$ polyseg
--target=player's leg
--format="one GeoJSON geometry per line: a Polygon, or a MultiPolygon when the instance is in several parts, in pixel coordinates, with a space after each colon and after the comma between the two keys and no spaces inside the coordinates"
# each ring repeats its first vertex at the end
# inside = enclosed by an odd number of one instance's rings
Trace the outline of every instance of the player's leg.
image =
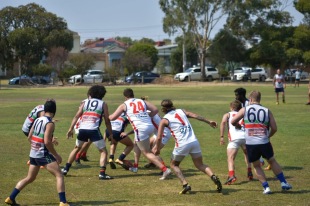
{"type": "Polygon", "coordinates": [[[30,163],[27,176],[23,179],[18,182],[10,195],[10,196],[5,199],[5,203],[8,204],[13,205],[17,205],[15,198],[19,194],[21,190],[29,184],[33,182],[35,180],[38,173],[40,169],[40,166],[38,165],[34,165],[30,163]]]}
{"type": "Polygon", "coordinates": [[[56,177],[56,184],[58,195],[59,195],[60,203],[65,204],[67,203],[66,197],[65,190],[64,176],[62,174],[59,166],[57,162],[55,160],[54,162],[47,164],[46,169],[52,174],[56,177]]]}
{"type": "Polygon", "coordinates": [[[227,155],[228,171],[228,177],[226,182],[224,183],[229,185],[231,184],[237,180],[236,176],[235,175],[235,168],[234,161],[236,156],[238,152],[238,149],[234,148],[229,148],[228,146],[227,151],[227,155]]]}
{"type": "Polygon", "coordinates": [[[112,179],[114,178],[106,174],[106,170],[107,160],[108,153],[106,147],[105,141],[102,139],[98,140],[93,142],[93,143],[96,147],[98,150],[100,154],[100,158],[99,162],[100,168],[99,176],[99,180],[107,180],[112,179]]]}

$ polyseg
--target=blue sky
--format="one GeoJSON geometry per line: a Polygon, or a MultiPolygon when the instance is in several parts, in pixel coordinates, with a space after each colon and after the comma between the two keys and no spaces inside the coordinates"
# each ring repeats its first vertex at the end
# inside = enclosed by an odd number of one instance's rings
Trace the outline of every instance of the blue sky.
{"type": "MultiPolygon", "coordinates": [[[[164,15],[159,6],[158,0],[92,0],[88,1],[84,0],[0,0],[0,9],[7,6],[12,6],[16,7],[21,5],[25,5],[33,2],[44,7],[47,11],[55,14],[60,17],[64,18],[67,22],[68,28],[79,33],[81,37],[82,42],[87,39],[93,39],[97,37],[108,38],[119,36],[131,37],[133,39],[150,38],[156,41],[162,40],[166,38],[174,39],[163,32],[162,25],[162,20],[164,15]]],[[[302,15],[300,14],[290,5],[287,9],[295,18],[295,26],[302,20],[302,15]]],[[[222,24],[218,24],[214,31],[215,32],[222,28],[222,24]]]]}

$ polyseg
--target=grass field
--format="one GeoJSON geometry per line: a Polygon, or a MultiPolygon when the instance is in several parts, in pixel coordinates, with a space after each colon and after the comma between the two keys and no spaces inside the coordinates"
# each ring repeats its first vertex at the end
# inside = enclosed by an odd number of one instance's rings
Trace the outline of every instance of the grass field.
{"type": "MultiPolygon", "coordinates": [[[[238,179],[235,184],[228,186],[224,185],[222,194],[215,192],[215,187],[210,178],[195,169],[189,157],[185,158],[181,165],[187,179],[192,187],[192,194],[178,195],[182,185],[174,174],[167,181],[159,181],[159,170],[155,169],[151,170],[144,169],[143,165],[147,162],[145,158],[141,158],[138,174],[134,174],[119,167],[115,170],[107,169],[107,173],[116,179],[108,181],[98,181],[99,170],[98,165],[99,155],[94,146],[90,147],[88,154],[90,162],[82,162],[83,166],[78,167],[74,165],[65,179],[67,199],[75,205],[178,205],[235,205],[310,205],[310,186],[309,139],[310,135],[309,118],[310,106],[306,106],[308,89],[306,84],[302,84],[298,89],[288,84],[286,91],[286,104],[276,105],[272,86],[268,83],[260,84],[252,83],[244,84],[196,83],[188,84],[183,84],[158,86],[132,86],[136,97],[147,95],[152,103],[159,106],[162,99],[171,98],[177,108],[182,108],[197,113],[220,123],[223,114],[229,110],[229,104],[234,98],[234,89],[241,86],[247,89],[248,93],[252,90],[256,89],[262,92],[262,104],[270,108],[276,119],[279,130],[271,140],[274,148],[276,158],[282,167],[287,180],[294,188],[286,193],[281,191],[279,182],[270,170],[266,172],[273,195],[263,195],[261,185],[256,179],[250,182],[246,179],[246,167],[241,152],[236,159],[236,175],[238,179]]],[[[7,87],[0,87],[0,119],[1,145],[0,206],[19,180],[26,176],[28,169],[27,163],[30,147],[21,129],[24,119],[33,107],[44,102],[46,98],[53,98],[57,100],[56,129],[54,134],[61,144],[55,148],[62,155],[64,165],[75,143],[74,139],[67,140],[65,136],[74,115],[81,100],[86,99],[87,86],[76,87],[49,87],[41,88],[25,87],[21,88],[7,87]]],[[[213,129],[204,123],[194,120],[190,120],[201,145],[204,160],[220,178],[223,184],[227,177],[226,146],[219,145],[219,128],[213,129]]],[[[19,195],[16,200],[22,205],[58,205],[58,197],[55,184],[55,178],[42,168],[35,182],[27,186],[19,195]]],[[[107,88],[107,94],[105,98],[111,114],[124,100],[122,93],[124,86],[112,86],[107,88]]],[[[171,139],[167,146],[161,151],[161,155],[168,164],[174,143],[171,139]]],[[[116,157],[120,154],[124,147],[120,143],[118,147],[116,157]]],[[[133,160],[132,152],[127,159],[133,160]]],[[[103,124],[101,130],[105,129],[103,124]]]]}

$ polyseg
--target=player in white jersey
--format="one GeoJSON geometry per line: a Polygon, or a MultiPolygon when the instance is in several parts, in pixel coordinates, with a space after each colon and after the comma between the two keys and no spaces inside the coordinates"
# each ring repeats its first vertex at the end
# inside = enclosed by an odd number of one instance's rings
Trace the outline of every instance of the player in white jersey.
{"type": "Polygon", "coordinates": [[[263,194],[270,194],[271,192],[263,169],[262,168],[259,160],[261,156],[265,158],[271,166],[272,170],[280,182],[283,190],[288,190],[293,187],[287,183],[285,178],[281,167],[276,160],[274,156],[274,152],[271,144],[270,143],[270,138],[276,133],[277,129],[276,122],[271,111],[267,108],[260,105],[261,95],[260,91],[252,91],[249,96],[250,105],[241,109],[235,116],[230,123],[241,130],[242,126],[238,123],[242,118],[244,121],[245,135],[246,143],[246,147],[248,155],[249,162],[253,163],[255,170],[256,174],[264,189],[263,194]]]}
{"type": "Polygon", "coordinates": [[[30,157],[30,164],[27,177],[19,181],[12,192],[10,196],[6,198],[5,203],[11,205],[17,205],[15,198],[20,192],[24,188],[35,180],[39,172],[41,166],[45,166],[48,171],[56,177],[56,181],[57,191],[59,196],[60,202],[59,206],[69,206],[66,199],[64,178],[61,172],[59,165],[62,161],[61,157],[54,148],[53,139],[53,134],[55,126],[52,120],[56,113],[56,104],[54,100],[48,100],[44,105],[44,115],[36,119],[28,135],[28,139],[31,144],[30,157]]]}
{"type": "MultiPolygon", "coordinates": [[[[160,114],[156,114],[156,115],[152,117],[152,122],[154,126],[154,133],[152,137],[150,139],[150,143],[152,149],[154,147],[157,137],[158,133],[158,129],[160,122],[162,118],[158,115],[160,114]]],[[[169,129],[167,128],[164,129],[163,137],[161,142],[160,149],[161,149],[167,144],[171,137],[171,133],[169,129]]],[[[147,163],[149,164],[144,165],[145,168],[149,168],[156,167],[152,162],[147,163]]]]}
{"type": "Polygon", "coordinates": [[[35,120],[40,117],[44,115],[44,105],[39,105],[37,106],[31,110],[31,111],[26,118],[22,127],[22,130],[24,134],[28,137],[29,132],[35,120]]]}
{"type": "Polygon", "coordinates": [[[160,147],[164,132],[164,128],[167,127],[170,129],[171,133],[175,140],[175,147],[172,153],[171,161],[170,165],[176,175],[180,180],[182,184],[182,191],[179,192],[179,194],[184,194],[191,190],[191,187],[183,175],[181,170],[179,166],[182,161],[187,155],[191,155],[193,163],[197,169],[211,177],[211,179],[217,187],[217,191],[221,193],[222,187],[221,183],[218,177],[214,175],[214,174],[209,166],[203,163],[201,150],[200,145],[194,133],[194,131],[188,119],[189,118],[193,118],[208,124],[213,128],[217,128],[217,123],[213,121],[210,121],[196,114],[181,109],[177,109],[173,106],[173,102],[169,99],[166,99],[161,102],[162,112],[165,114],[159,125],[157,138],[156,143],[153,149],[154,154],[160,154],[160,147]]]}
{"type": "MultiPolygon", "coordinates": [[[[244,128],[240,130],[235,128],[232,124],[231,126],[231,120],[237,113],[242,107],[241,101],[235,100],[230,103],[230,112],[227,113],[223,115],[222,121],[220,127],[220,144],[223,145],[225,144],[224,137],[225,130],[227,125],[228,131],[228,136],[227,155],[228,171],[229,171],[227,180],[225,184],[229,185],[236,181],[237,179],[235,175],[235,166],[234,161],[238,152],[239,148],[241,148],[244,154],[244,158],[247,166],[247,172],[249,180],[253,180],[253,173],[252,175],[251,165],[248,161],[246,149],[245,144],[245,135],[244,128]]],[[[240,124],[244,124],[241,121],[240,124]]]]}
{"type": "Polygon", "coordinates": [[[155,164],[158,168],[162,170],[163,175],[159,180],[164,180],[172,171],[164,165],[159,157],[154,155],[151,150],[150,145],[150,141],[149,137],[154,133],[154,127],[151,120],[151,116],[152,117],[159,112],[156,106],[147,101],[143,101],[142,99],[135,98],[133,90],[131,88],[127,88],[122,92],[125,98],[125,102],[118,107],[114,113],[109,116],[111,121],[117,119],[124,111],[129,121],[133,128],[135,136],[135,145],[134,149],[135,153],[135,158],[134,169],[130,170],[136,173],[138,166],[138,159],[136,155],[139,149],[146,158],[155,164]],[[151,112],[148,114],[147,109],[151,112]]]}
{"type": "Polygon", "coordinates": [[[279,69],[277,69],[277,73],[275,75],[273,79],[273,85],[275,89],[276,97],[276,103],[278,106],[279,102],[279,93],[282,92],[282,100],[284,104],[285,102],[285,93],[284,89],[286,88],[286,84],[284,75],[282,73],[281,75],[281,70],[279,69]]]}
{"type": "Polygon", "coordinates": [[[67,138],[73,137],[73,133],[74,127],[79,118],[82,116],[79,128],[79,133],[77,137],[77,141],[74,148],[70,154],[67,162],[65,166],[62,170],[63,174],[66,176],[75,158],[76,154],[84,143],[90,140],[97,148],[100,154],[100,158],[99,163],[100,167],[99,180],[103,180],[114,179],[105,173],[106,169],[107,159],[107,151],[106,147],[105,142],[99,128],[103,117],[106,127],[111,135],[110,139],[113,139],[111,124],[109,118],[109,113],[107,103],[102,100],[106,93],[105,86],[95,85],[89,89],[87,94],[91,97],[84,101],[80,106],[77,112],[72,121],[69,129],[67,133],[67,138]]]}

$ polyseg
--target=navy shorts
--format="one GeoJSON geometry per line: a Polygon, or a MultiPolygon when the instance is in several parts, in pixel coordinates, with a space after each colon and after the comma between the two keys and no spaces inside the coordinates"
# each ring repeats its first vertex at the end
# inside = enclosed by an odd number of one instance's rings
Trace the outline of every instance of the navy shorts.
{"type": "Polygon", "coordinates": [[[46,157],[38,158],[34,158],[30,157],[30,164],[36,166],[44,166],[48,164],[56,161],[55,157],[52,155],[48,153],[48,154],[44,156],[46,157]]]}
{"type": "Polygon", "coordinates": [[[260,159],[261,156],[266,159],[268,160],[272,157],[274,156],[273,148],[270,142],[266,144],[252,145],[246,145],[246,147],[248,158],[250,163],[254,162],[260,159]]]}
{"type": "MultiPolygon", "coordinates": [[[[122,132],[112,130],[113,135],[113,139],[118,142],[122,140],[123,138],[120,136],[122,132]]],[[[110,135],[108,131],[106,129],[106,136],[109,140],[110,142],[111,140],[109,138],[110,135]]]]}
{"type": "Polygon", "coordinates": [[[277,93],[282,92],[284,92],[284,88],[275,88],[275,92],[277,93]]]}
{"type": "Polygon", "coordinates": [[[88,142],[89,139],[91,142],[95,142],[100,140],[103,139],[102,135],[99,129],[95,130],[79,129],[79,133],[77,137],[77,139],[84,142],[88,142]]]}

